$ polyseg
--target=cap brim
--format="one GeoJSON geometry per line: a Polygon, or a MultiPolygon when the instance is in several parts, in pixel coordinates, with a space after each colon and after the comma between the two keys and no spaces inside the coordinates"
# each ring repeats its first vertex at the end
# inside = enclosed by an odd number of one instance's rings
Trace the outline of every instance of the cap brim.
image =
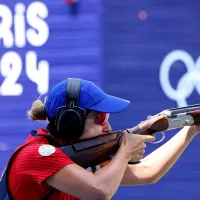
{"type": "Polygon", "coordinates": [[[109,95],[107,95],[103,100],[94,105],[89,108],[89,109],[102,112],[111,113],[117,113],[122,111],[129,105],[130,101],[120,98],[109,95]]]}

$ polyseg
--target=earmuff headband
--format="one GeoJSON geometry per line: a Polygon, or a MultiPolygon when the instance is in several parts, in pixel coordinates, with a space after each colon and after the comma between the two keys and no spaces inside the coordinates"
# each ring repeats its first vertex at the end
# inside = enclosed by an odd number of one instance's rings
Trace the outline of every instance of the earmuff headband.
{"type": "Polygon", "coordinates": [[[67,81],[68,79],[67,86],[66,98],[67,106],[73,107],[74,106],[80,107],[79,106],[80,91],[81,83],[81,79],[75,78],[68,78],[67,81]]]}

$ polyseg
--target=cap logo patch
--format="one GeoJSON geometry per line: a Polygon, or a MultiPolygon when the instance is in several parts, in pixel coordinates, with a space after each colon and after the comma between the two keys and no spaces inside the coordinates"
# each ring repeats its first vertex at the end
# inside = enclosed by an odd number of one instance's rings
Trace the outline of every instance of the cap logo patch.
{"type": "Polygon", "coordinates": [[[54,153],[55,153],[56,149],[54,146],[45,144],[43,145],[41,145],[38,150],[39,154],[43,156],[49,156],[54,153]]]}

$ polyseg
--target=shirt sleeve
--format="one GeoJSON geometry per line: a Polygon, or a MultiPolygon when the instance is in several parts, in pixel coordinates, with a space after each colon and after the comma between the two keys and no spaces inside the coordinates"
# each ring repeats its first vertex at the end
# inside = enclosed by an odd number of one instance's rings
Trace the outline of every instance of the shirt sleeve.
{"type": "Polygon", "coordinates": [[[17,161],[17,172],[21,181],[25,179],[33,180],[40,184],[47,178],[55,173],[64,167],[70,164],[73,164],[74,162],[58,148],[48,144],[31,144],[25,148],[21,151],[17,161]]]}

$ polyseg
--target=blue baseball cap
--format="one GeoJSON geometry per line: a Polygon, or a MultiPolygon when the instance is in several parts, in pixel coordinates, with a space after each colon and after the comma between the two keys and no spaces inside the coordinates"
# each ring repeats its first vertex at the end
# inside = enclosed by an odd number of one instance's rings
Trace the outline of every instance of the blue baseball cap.
{"type": "MultiPolygon", "coordinates": [[[[79,107],[86,109],[109,113],[117,113],[122,111],[127,107],[130,102],[130,101],[120,98],[106,94],[105,92],[92,82],[87,80],[81,80],[80,94],[80,98],[79,107]]],[[[52,88],[49,93],[46,100],[46,113],[48,118],[52,118],[56,116],[56,113],[58,108],[66,105],[66,100],[67,102],[66,96],[67,80],[64,80],[59,83],[52,88]]]]}

